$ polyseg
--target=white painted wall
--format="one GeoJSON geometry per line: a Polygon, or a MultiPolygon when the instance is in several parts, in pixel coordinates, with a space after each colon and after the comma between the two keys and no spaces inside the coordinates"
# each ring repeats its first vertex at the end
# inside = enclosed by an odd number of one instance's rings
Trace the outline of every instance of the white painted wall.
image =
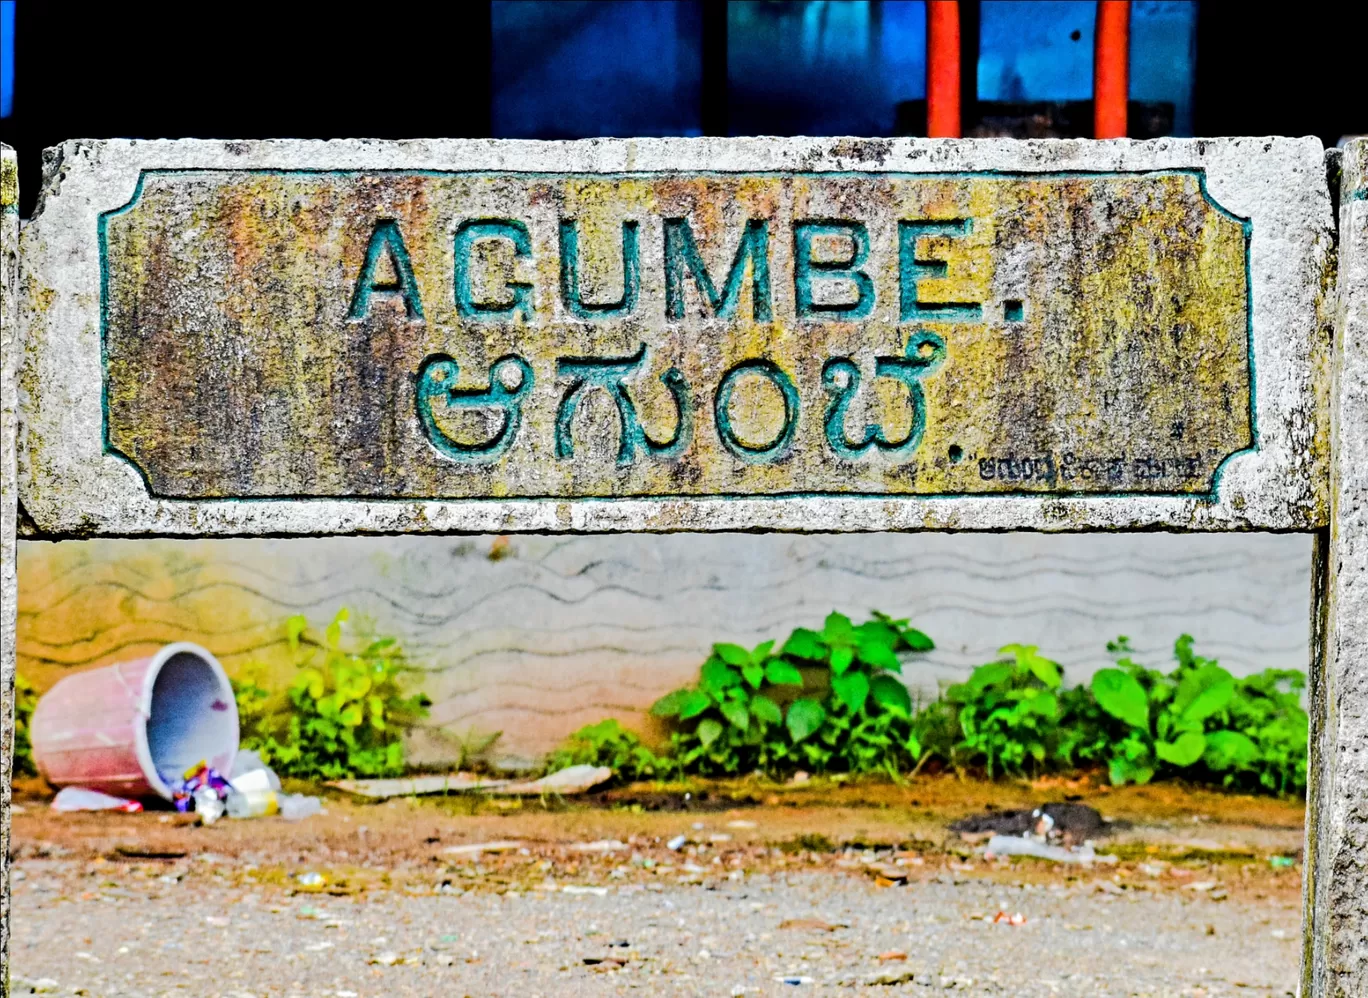
{"type": "MultiPolygon", "coordinates": [[[[20,671],[48,681],[66,668],[136,657],[166,640],[202,641],[234,670],[255,659],[284,661],[279,624],[297,611],[322,624],[343,603],[372,618],[379,631],[396,634],[429,673],[425,687],[434,700],[433,721],[456,733],[502,731],[498,752],[506,761],[530,760],[579,726],[611,714],[637,724],[654,698],[693,677],[712,640],[752,644],[802,625],[817,626],[833,607],[856,617],[874,607],[912,618],[939,646],[908,672],[908,681],[929,695],[1011,641],[1037,644],[1066,667],[1066,679],[1077,683],[1108,662],[1104,643],[1121,632],[1130,635],[1141,656],[1164,664],[1178,633],[1193,633],[1201,650],[1240,674],[1270,666],[1307,668],[1311,539],[1305,535],[659,535],[512,537],[493,560],[494,537],[24,543],[21,550],[20,671]]],[[[422,741],[421,754],[442,753],[440,742],[422,741]]]]}

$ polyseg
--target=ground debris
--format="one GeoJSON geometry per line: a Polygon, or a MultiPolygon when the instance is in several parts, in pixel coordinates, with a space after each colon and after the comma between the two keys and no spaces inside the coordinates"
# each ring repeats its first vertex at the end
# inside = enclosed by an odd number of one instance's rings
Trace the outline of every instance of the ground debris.
{"type": "Polygon", "coordinates": [[[947,827],[966,841],[975,842],[998,836],[1019,837],[1031,835],[1053,844],[1075,846],[1110,834],[1110,825],[1095,808],[1075,802],[1055,802],[1041,805],[1033,809],[993,810],[964,818],[952,823],[947,827]]]}
{"type": "Polygon", "coordinates": [[[832,932],[840,929],[850,927],[845,923],[831,923],[815,918],[795,918],[786,919],[779,924],[778,928],[782,930],[790,930],[832,932]]]}

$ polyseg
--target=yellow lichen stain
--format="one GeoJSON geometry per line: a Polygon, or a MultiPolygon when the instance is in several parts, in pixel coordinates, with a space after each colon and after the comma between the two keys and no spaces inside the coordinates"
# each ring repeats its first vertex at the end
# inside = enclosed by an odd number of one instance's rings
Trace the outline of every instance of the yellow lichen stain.
{"type": "MultiPolygon", "coordinates": [[[[1245,228],[1210,202],[1193,172],[1052,177],[829,174],[542,176],[486,174],[230,174],[150,180],[137,204],[108,222],[108,397],[110,442],[147,472],[158,492],[174,496],[583,497],[820,493],[901,494],[1208,492],[1225,457],[1253,445],[1245,228]],[[534,371],[515,445],[491,464],[452,463],[425,440],[416,412],[413,378],[433,352],[456,359],[461,389],[484,390],[496,359],[515,353],[534,371]],[[875,305],[863,319],[796,314],[794,224],[831,218],[864,222],[875,305]],[[734,366],[759,359],[774,365],[796,386],[800,401],[790,449],[768,461],[743,461],[725,448],[716,420],[717,386],[734,366]],[[674,367],[683,375],[693,413],[694,438],[679,456],[620,461],[618,406],[604,389],[586,389],[569,428],[573,456],[557,454],[555,427],[570,384],[558,365],[565,357],[641,362],[624,384],[648,438],[671,438],[679,415],[661,376],[674,367]],[[748,219],[767,219],[771,317],[758,319],[748,263],[735,312],[718,317],[691,277],[683,279],[683,319],[665,316],[663,223],[686,218],[715,290],[723,287],[748,219]],[[824,364],[841,357],[858,366],[863,383],[843,426],[852,442],[874,430],[895,443],[915,429],[914,392],[894,379],[874,377],[878,358],[900,358],[917,332],[932,331],[946,343],[942,366],[918,380],[925,402],[916,452],[837,454],[827,441],[824,364]],[[499,239],[480,242],[469,264],[479,301],[505,300],[508,282],[531,282],[534,317],[472,318],[458,313],[453,292],[453,232],[466,219],[513,219],[527,226],[530,260],[499,239]],[[398,223],[423,313],[410,318],[401,295],[377,293],[361,321],[348,314],[370,234],[383,218],[398,223]],[[635,223],[639,250],[637,308],[627,315],[578,318],[562,299],[561,223],[575,223],[581,299],[608,306],[624,296],[623,223],[635,223]],[[899,220],[933,220],[961,226],[900,245],[899,220]],[[902,314],[907,281],[924,309],[902,314]],[[948,318],[937,306],[968,308],[948,318]]],[[[745,377],[732,397],[733,427],[742,445],[761,446],[781,435],[785,410],[773,385],[745,377]]],[[[440,431],[469,446],[496,433],[503,415],[440,410],[434,415],[440,431]]],[[[818,301],[851,302],[854,283],[818,274],[818,301]]],[[[852,245],[842,237],[822,241],[813,259],[838,262],[852,245]]]]}
{"type": "Polygon", "coordinates": [[[99,540],[20,545],[18,558],[19,590],[16,651],[19,671],[42,691],[73,670],[124,662],[151,655],[169,642],[188,640],[201,644],[218,657],[231,676],[247,663],[260,664],[265,679],[287,683],[294,673],[293,659],[283,635],[281,606],[262,593],[250,567],[223,556],[224,542],[138,542],[99,540]]]}
{"type": "Polygon", "coordinates": [[[18,182],[17,159],[13,150],[7,148],[0,151],[0,211],[13,209],[17,209],[18,201],[18,182]]]}

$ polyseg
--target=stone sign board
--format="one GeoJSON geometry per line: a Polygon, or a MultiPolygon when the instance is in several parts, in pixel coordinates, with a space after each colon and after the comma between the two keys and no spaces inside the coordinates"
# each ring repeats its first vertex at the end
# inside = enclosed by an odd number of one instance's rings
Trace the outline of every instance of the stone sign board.
{"type": "Polygon", "coordinates": [[[874,140],[608,140],[583,142],[72,142],[62,147],[24,245],[23,305],[29,352],[21,378],[30,413],[21,441],[27,521],[37,534],[199,534],[470,530],[1304,528],[1324,523],[1325,394],[1315,389],[1329,349],[1324,294],[1332,234],[1320,150],[1306,140],[1169,141],[1145,144],[923,142],[874,140]]]}
{"type": "MultiPolygon", "coordinates": [[[[1162,140],[1150,143],[712,139],[533,142],[72,141],[50,152],[36,216],[19,231],[12,151],[0,149],[0,745],[12,732],[16,529],[29,536],[736,530],[1314,530],[1316,542],[1303,993],[1361,995],[1368,984],[1364,796],[1368,791],[1364,533],[1368,506],[1368,145],[1351,142],[1344,156],[1339,269],[1321,144],[1313,139],[1162,140]]],[[[9,938],[5,848],[0,848],[0,964],[9,938]]],[[[8,765],[0,765],[0,847],[8,837],[8,765]]]]}

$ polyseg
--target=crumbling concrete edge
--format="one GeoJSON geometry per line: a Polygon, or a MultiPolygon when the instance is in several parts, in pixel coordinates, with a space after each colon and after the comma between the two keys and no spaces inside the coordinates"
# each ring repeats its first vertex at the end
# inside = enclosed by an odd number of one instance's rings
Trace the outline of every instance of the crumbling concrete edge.
{"type": "Polygon", "coordinates": [[[1312,579],[1324,582],[1313,595],[1308,816],[1304,865],[1303,967],[1300,993],[1308,998],[1346,998],[1368,994],[1368,766],[1368,198],[1368,141],[1356,140],[1343,151],[1340,193],[1336,323],[1330,374],[1330,516],[1328,530],[1317,536],[1317,563],[1312,579]]]}
{"type": "Polygon", "coordinates": [[[17,596],[17,456],[18,408],[16,379],[20,350],[18,342],[16,296],[19,229],[17,163],[14,149],[0,144],[0,998],[8,998],[10,991],[10,828],[11,782],[14,735],[14,701],[16,658],[17,596]]]}

